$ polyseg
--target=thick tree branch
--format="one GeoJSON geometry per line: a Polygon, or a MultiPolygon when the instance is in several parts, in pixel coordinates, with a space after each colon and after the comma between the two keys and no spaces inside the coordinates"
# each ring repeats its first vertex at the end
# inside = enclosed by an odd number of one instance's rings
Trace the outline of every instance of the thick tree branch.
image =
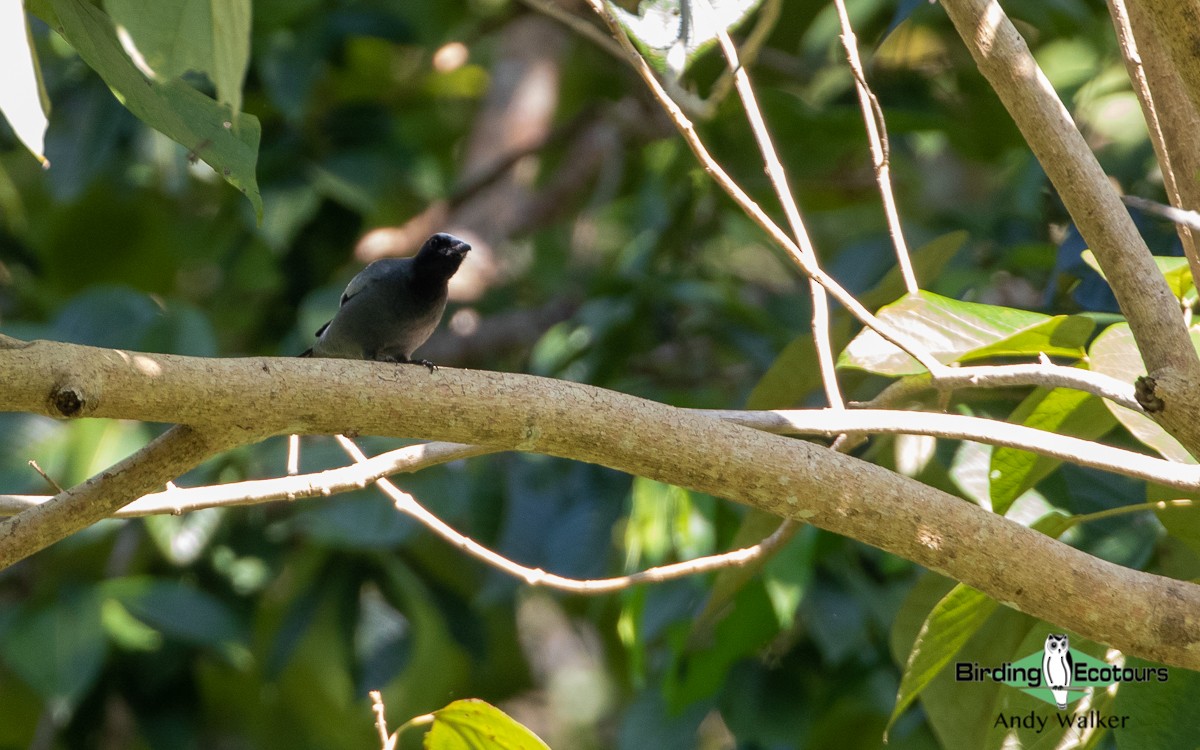
{"type": "MultiPolygon", "coordinates": [[[[1197,123],[1196,111],[1184,91],[1179,75],[1164,48],[1158,44],[1152,21],[1145,18],[1140,4],[1127,10],[1124,0],[1107,0],[1121,50],[1134,91],[1138,98],[1163,178],[1163,184],[1169,201],[1176,210],[1193,209],[1200,205],[1200,185],[1195,178],[1198,153],[1191,134],[1196,132],[1197,123]]],[[[1196,248],[1195,228],[1177,223],[1176,228],[1191,270],[1194,284],[1200,287],[1200,256],[1196,248]]]]}
{"type": "MultiPolygon", "coordinates": [[[[238,433],[237,422],[252,422],[257,432],[364,433],[472,443],[490,448],[536,452],[590,462],[727,498],[865,542],[967,583],[1014,607],[1130,653],[1177,666],[1200,669],[1200,587],[1107,563],[950,495],[873,465],[803,441],[780,437],[672,407],[586,385],[510,373],[440,370],[353,361],[257,358],[209,359],[131,353],[50,342],[0,349],[0,409],[52,415],[184,422],[193,426],[180,439],[194,455],[187,465],[215,448],[203,435],[238,433]],[[1085,614],[1074,605],[1084,598],[1093,603],[1085,614]]],[[[157,465],[172,452],[161,447],[155,456],[142,453],[123,462],[120,472],[87,482],[110,509],[133,500],[176,468],[157,465]],[[138,482],[120,480],[137,474],[138,482]]],[[[4,543],[11,548],[24,526],[24,513],[13,518],[4,543]]],[[[6,548],[5,561],[19,555],[6,548]]]]}
{"type": "Polygon", "coordinates": [[[1175,301],[1136,228],[1089,147],[1026,45],[996,0],[946,0],[942,3],[978,66],[1005,105],[1058,192],[1090,249],[1094,252],[1128,320],[1150,375],[1155,378],[1160,408],[1155,417],[1193,453],[1200,449],[1200,364],[1175,301]]]}

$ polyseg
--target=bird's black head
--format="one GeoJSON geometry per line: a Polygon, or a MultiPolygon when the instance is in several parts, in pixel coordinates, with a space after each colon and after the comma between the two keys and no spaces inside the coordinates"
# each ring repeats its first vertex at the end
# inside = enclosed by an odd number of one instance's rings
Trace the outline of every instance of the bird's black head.
{"type": "Polygon", "coordinates": [[[425,241],[416,256],[414,268],[419,273],[448,280],[458,269],[471,247],[468,243],[453,235],[446,233],[436,233],[425,241]]]}

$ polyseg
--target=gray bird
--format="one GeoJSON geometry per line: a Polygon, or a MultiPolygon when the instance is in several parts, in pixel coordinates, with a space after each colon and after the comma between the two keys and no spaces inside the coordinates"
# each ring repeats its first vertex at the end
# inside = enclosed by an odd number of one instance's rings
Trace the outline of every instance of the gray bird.
{"type": "Polygon", "coordinates": [[[312,347],[299,356],[356,359],[403,363],[414,362],[435,370],[435,366],[427,360],[411,360],[413,352],[427,340],[438,324],[446,306],[448,281],[455,274],[470,248],[468,243],[450,234],[438,233],[429,238],[413,258],[384,259],[373,262],[351,280],[341,297],[341,304],[335,316],[315,333],[318,339],[312,347]]]}

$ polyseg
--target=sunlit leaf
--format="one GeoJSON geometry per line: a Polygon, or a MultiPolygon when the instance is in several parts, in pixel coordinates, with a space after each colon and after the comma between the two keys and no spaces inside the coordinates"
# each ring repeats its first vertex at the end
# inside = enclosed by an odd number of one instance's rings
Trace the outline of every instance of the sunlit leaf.
{"type": "Polygon", "coordinates": [[[434,712],[434,720],[425,738],[425,749],[432,750],[549,750],[548,746],[531,731],[497,708],[479,699],[465,699],[456,701],[434,712]]]}
{"type": "MultiPolygon", "coordinates": [[[[946,363],[992,357],[1035,358],[1041,354],[1060,357],[1078,358],[1083,356],[1083,348],[1095,323],[1082,316],[1051,316],[1010,308],[955,300],[921,290],[883,308],[876,314],[880,319],[889,323],[915,345],[929,352],[939,361],[946,363]]],[[[838,366],[854,367],[886,375],[904,375],[921,373],[925,369],[907,354],[869,329],[864,329],[843,352],[838,366]]]]}
{"type": "Polygon", "coordinates": [[[923,625],[913,645],[903,672],[894,708],[888,722],[889,729],[937,674],[952,660],[962,646],[994,612],[999,603],[984,594],[963,584],[958,584],[936,604],[923,625]]]}
{"type": "MultiPolygon", "coordinates": [[[[1153,259],[1159,270],[1164,276],[1170,289],[1177,299],[1184,299],[1194,287],[1190,267],[1186,258],[1175,256],[1154,256],[1153,259]]],[[[1085,250],[1080,254],[1085,263],[1107,280],[1107,278],[1094,254],[1089,250],[1085,250]]]]}
{"type": "Polygon", "coordinates": [[[4,72],[0,79],[0,110],[19,139],[39,161],[46,165],[44,142],[50,108],[50,103],[45,91],[37,58],[32,43],[22,2],[0,2],[0,69],[4,72]]]}

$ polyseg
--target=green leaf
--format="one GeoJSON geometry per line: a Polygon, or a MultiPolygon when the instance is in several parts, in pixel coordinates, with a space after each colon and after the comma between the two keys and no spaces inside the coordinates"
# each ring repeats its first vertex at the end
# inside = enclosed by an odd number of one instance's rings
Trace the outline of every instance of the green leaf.
{"type": "Polygon", "coordinates": [[[767,558],[763,571],[763,584],[781,629],[786,630],[793,626],[799,605],[809,588],[815,573],[815,560],[818,534],[816,528],[804,525],[793,539],[767,558]]]}
{"type": "MultiPolygon", "coordinates": [[[[1099,398],[1076,390],[1060,388],[1050,390],[1039,388],[1032,392],[1010,415],[1009,422],[1064,435],[1090,440],[1096,439],[1109,431],[1118,423],[1099,398]]],[[[992,452],[991,457],[989,490],[993,511],[1003,515],[1017,498],[1055,470],[1062,462],[1058,459],[998,445],[992,452]]]]}
{"type": "Polygon", "coordinates": [[[13,131],[30,152],[45,166],[50,166],[44,155],[44,139],[50,108],[22,3],[16,2],[0,3],[0,48],[3,52],[4,74],[0,78],[0,109],[13,131]]]}
{"type": "MultiPolygon", "coordinates": [[[[1119,323],[1108,327],[1096,337],[1089,348],[1089,358],[1091,369],[1128,383],[1147,373],[1128,323],[1119,323]]],[[[1139,413],[1105,400],[1104,404],[1118,421],[1137,439],[1169,460],[1185,463],[1197,462],[1178,441],[1149,418],[1139,413]]],[[[1194,327],[1190,331],[1194,347],[1200,338],[1200,328],[1194,327]]]]}
{"type": "Polygon", "coordinates": [[[101,623],[100,601],[94,590],[68,592],[48,607],[23,613],[6,633],[0,644],[0,655],[8,666],[46,700],[73,708],[90,688],[100,673],[108,649],[101,623]]]}
{"type": "MultiPolygon", "coordinates": [[[[1169,256],[1154,256],[1153,258],[1160,272],[1164,275],[1169,287],[1176,298],[1182,300],[1193,288],[1193,281],[1189,265],[1185,257],[1169,256]]],[[[1081,254],[1082,259],[1091,267],[1104,278],[1108,280],[1091,250],[1084,250],[1081,254]]]]}
{"type": "MultiPolygon", "coordinates": [[[[940,741],[939,746],[949,748],[979,748],[1000,746],[984,744],[992,728],[997,714],[1011,695],[1034,702],[1020,692],[991,681],[974,685],[965,685],[956,681],[951,670],[943,669],[930,679],[920,693],[922,708],[928,722],[940,741]]],[[[953,657],[956,661],[998,664],[1016,655],[1023,656],[1029,651],[1019,648],[1034,623],[1034,619],[1005,607],[996,607],[992,615],[979,624],[978,630],[959,647],[953,657]]],[[[927,575],[918,580],[894,618],[890,641],[892,653],[902,663],[906,663],[933,610],[953,589],[952,582],[935,575],[927,575]]]]}
{"type": "Polygon", "coordinates": [[[455,701],[433,713],[434,719],[423,745],[427,750],[549,750],[548,746],[531,731],[497,708],[479,699],[466,699],[455,701]]]}
{"type": "Polygon", "coordinates": [[[922,626],[912,647],[902,675],[895,706],[887,724],[888,730],[928,685],[953,658],[959,650],[994,612],[999,603],[984,594],[963,584],[958,584],[936,604],[922,626]]]}
{"type": "MultiPolygon", "coordinates": [[[[985,594],[961,583],[956,585],[936,603],[922,624],[910,649],[897,694],[896,704],[887,723],[888,731],[895,722],[959,651],[983,626],[998,606],[998,602],[985,594]]],[[[1069,517],[1058,511],[1053,511],[1035,521],[1031,528],[1057,539],[1069,526],[1069,517]]]]}
{"type": "Polygon", "coordinates": [[[1156,515],[1170,536],[1174,537],[1184,543],[1196,553],[1200,555],[1200,493],[1191,493],[1154,484],[1147,484],[1146,502],[1168,502],[1179,500],[1190,500],[1192,504],[1170,504],[1166,507],[1154,510],[1156,515]]]}
{"type": "Polygon", "coordinates": [[[117,26],[127,33],[145,66],[160,79],[176,79],[191,71],[205,74],[215,84],[219,100],[234,112],[241,110],[242,85],[249,59],[251,0],[180,0],[173,2],[158,0],[105,0],[105,8],[117,26]]]}
{"type": "MultiPolygon", "coordinates": [[[[822,386],[821,374],[812,334],[807,332],[797,337],[784,348],[747,397],[747,408],[756,410],[765,409],[790,408],[801,402],[812,392],[822,386]]],[[[842,314],[834,316],[830,334],[832,349],[837,352],[850,341],[852,328],[849,316],[842,314]]]]}
{"type": "Polygon", "coordinates": [[[608,7],[631,37],[647,50],[652,61],[660,64],[664,61],[678,75],[700,54],[715,42],[719,29],[727,30],[739,24],[760,4],[760,0],[646,0],[640,4],[637,14],[631,13],[610,2],[608,7]]]}
{"type": "Polygon", "coordinates": [[[192,644],[213,647],[223,651],[242,642],[245,638],[243,629],[231,610],[222,602],[204,591],[174,581],[138,577],[111,580],[104,585],[104,594],[118,601],[130,615],[167,636],[192,644]]]}
{"type": "MultiPolygon", "coordinates": [[[[969,235],[966,231],[954,231],[938,237],[910,252],[911,261],[914,273],[918,281],[934,279],[940,276],[947,263],[955,257],[969,235]]],[[[898,266],[893,266],[873,288],[859,296],[859,301],[869,309],[878,308],[902,296],[906,292],[902,275],[898,266]]]]}
{"type": "Polygon", "coordinates": [[[179,80],[161,82],[147,80],[124,53],[109,17],[92,5],[81,0],[53,0],[53,5],[61,24],[57,29],[76,50],[84,61],[97,72],[127,109],[144,122],[186,147],[198,158],[204,161],[252,202],[258,219],[262,219],[262,202],[254,175],[261,129],[256,118],[242,113],[231,116],[225,107],[179,80]]]}
{"type": "MultiPolygon", "coordinates": [[[[1083,347],[1095,326],[1091,320],[1082,316],[1051,316],[1010,308],[955,300],[921,290],[882,308],[876,315],[904,333],[907,338],[931,353],[937,360],[946,363],[993,357],[1013,357],[1032,358],[1043,354],[1060,357],[1081,358],[1084,353],[1083,347]]],[[[908,375],[924,372],[924,368],[907,354],[869,329],[864,329],[843,352],[839,360],[839,367],[854,367],[885,375],[908,375]]]]}
{"type": "Polygon", "coordinates": [[[780,630],[776,615],[775,604],[765,586],[755,581],[740,590],[728,606],[729,610],[716,624],[707,640],[699,641],[696,633],[689,637],[683,649],[675,654],[662,688],[664,698],[673,711],[681,711],[687,706],[709,698],[718,692],[728,680],[730,671],[736,663],[763,649],[780,630]]]}
{"type": "MultiPolygon", "coordinates": [[[[1190,750],[1196,747],[1197,737],[1194,724],[1182,717],[1191,716],[1200,698],[1200,672],[1171,668],[1167,682],[1121,683],[1111,713],[1137,717],[1120,730],[1113,733],[1119,750],[1190,750]]],[[[1135,657],[1127,657],[1124,667],[1129,668],[1153,668],[1161,666],[1135,657]]]]}
{"type": "MultiPolygon", "coordinates": [[[[771,558],[759,558],[746,565],[725,568],[718,572],[709,591],[704,608],[693,618],[688,639],[691,643],[710,643],[717,625],[733,612],[732,602],[749,582],[756,580],[771,558]]],[[[778,528],[781,522],[780,517],[755,509],[750,509],[741,522],[730,545],[730,549],[741,549],[760,543],[778,528]]],[[[805,526],[798,532],[808,537],[798,543],[808,548],[814,544],[812,528],[805,526]]],[[[788,544],[798,544],[793,538],[788,544]]]]}

